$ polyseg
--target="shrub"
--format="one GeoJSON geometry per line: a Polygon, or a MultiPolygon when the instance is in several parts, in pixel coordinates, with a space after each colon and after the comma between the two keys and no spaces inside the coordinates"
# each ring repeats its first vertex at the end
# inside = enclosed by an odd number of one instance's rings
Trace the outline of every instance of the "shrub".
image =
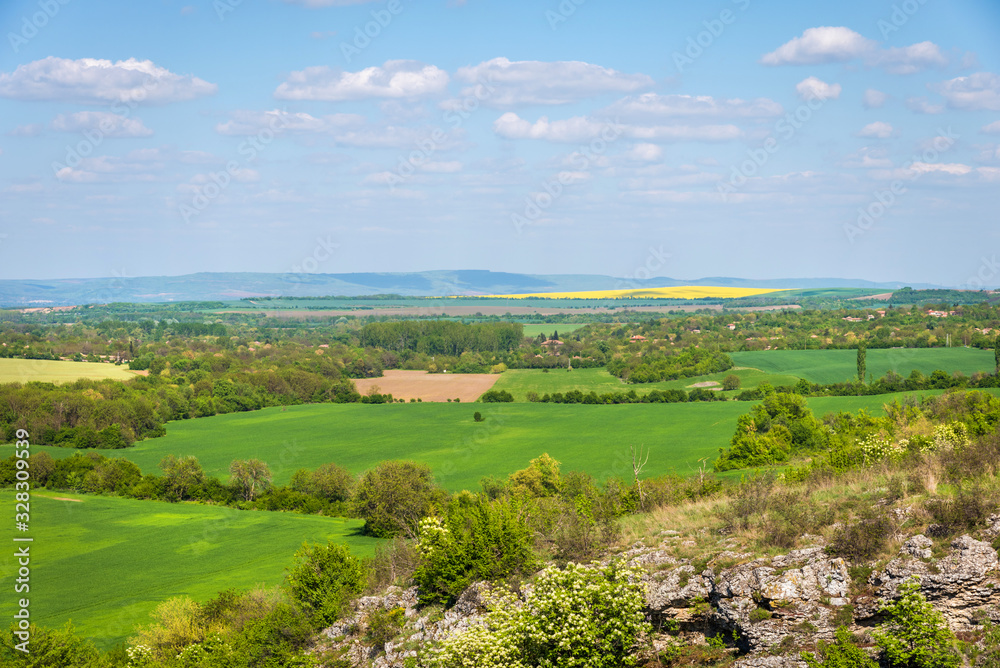
{"type": "Polygon", "coordinates": [[[475,422],[479,423],[484,421],[484,419],[482,415],[479,411],[475,411],[473,417],[475,422]]]}
{"type": "Polygon", "coordinates": [[[643,590],[636,573],[614,564],[605,567],[569,564],[565,571],[550,567],[542,572],[521,606],[516,606],[512,596],[495,594],[491,597],[486,622],[447,640],[432,662],[439,668],[474,666],[481,668],[527,668],[531,666],[554,666],[600,668],[616,668],[636,665],[635,650],[641,638],[652,630],[644,615],[645,604],[643,590]]]}
{"type": "Polygon", "coordinates": [[[728,391],[739,389],[741,385],[741,381],[740,377],[734,374],[730,374],[724,378],[722,386],[723,390],[728,391]]]}
{"type": "Polygon", "coordinates": [[[878,664],[855,644],[847,627],[843,625],[837,629],[835,642],[829,645],[822,641],[818,642],[818,652],[823,658],[821,662],[813,653],[803,651],[800,655],[810,668],[878,668],[878,664]]]}
{"type": "Polygon", "coordinates": [[[532,533],[524,520],[521,506],[516,500],[508,499],[490,501],[480,497],[471,505],[453,503],[446,522],[436,518],[427,518],[421,522],[418,544],[422,559],[412,578],[419,588],[419,598],[422,603],[439,603],[452,604],[474,580],[499,580],[529,572],[535,565],[532,533]]]}
{"type": "Polygon", "coordinates": [[[398,635],[402,629],[405,622],[405,609],[397,607],[389,610],[383,609],[375,610],[368,615],[367,621],[368,627],[365,638],[374,647],[384,650],[386,644],[398,635]]]}
{"type": "Polygon", "coordinates": [[[366,580],[366,573],[361,561],[351,555],[346,546],[330,542],[326,546],[305,544],[295,553],[295,561],[287,574],[287,581],[293,597],[312,617],[318,625],[328,625],[338,618],[350,599],[361,592],[366,580]]]}
{"type": "Polygon", "coordinates": [[[888,617],[888,621],[870,633],[890,666],[902,668],[954,668],[961,663],[956,647],[956,637],[949,628],[942,614],[933,607],[920,592],[919,579],[913,578],[901,583],[898,590],[900,595],[898,599],[883,604],[879,611],[888,617]]]}
{"type": "Polygon", "coordinates": [[[835,532],[827,551],[831,554],[842,557],[852,562],[859,562],[870,561],[885,549],[891,536],[895,530],[894,524],[888,515],[883,511],[871,509],[864,512],[855,522],[845,523],[835,532]]]}
{"type": "Polygon", "coordinates": [[[479,401],[485,403],[509,403],[514,402],[514,397],[509,391],[501,390],[489,390],[480,397],[479,401]]]}

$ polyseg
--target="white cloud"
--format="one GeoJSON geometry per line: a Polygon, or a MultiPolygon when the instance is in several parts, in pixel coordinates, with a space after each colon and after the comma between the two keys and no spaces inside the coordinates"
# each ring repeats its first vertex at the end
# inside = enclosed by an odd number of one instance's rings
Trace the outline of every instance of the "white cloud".
{"type": "Polygon", "coordinates": [[[937,45],[928,41],[904,47],[896,47],[874,52],[866,58],[866,64],[872,67],[883,67],[889,74],[913,74],[934,67],[942,67],[948,64],[948,60],[941,52],[937,45]]]}
{"type": "Polygon", "coordinates": [[[828,84],[815,77],[809,77],[796,85],[796,89],[801,99],[806,100],[816,99],[823,100],[839,98],[842,88],[840,84],[828,84]]]}
{"type": "Polygon", "coordinates": [[[893,136],[894,129],[891,124],[883,122],[874,122],[864,126],[858,134],[859,137],[871,137],[883,139],[893,136]]]}
{"type": "Polygon", "coordinates": [[[938,114],[944,112],[944,106],[931,104],[926,97],[911,97],[906,100],[907,108],[917,113],[930,114],[938,114]]]}
{"type": "Polygon", "coordinates": [[[626,152],[626,156],[632,161],[646,163],[659,161],[663,155],[663,151],[661,147],[654,144],[646,143],[640,143],[634,145],[626,152]]]}
{"type": "Polygon", "coordinates": [[[623,125],[604,122],[588,117],[573,117],[565,120],[549,121],[547,117],[542,117],[533,123],[519,117],[516,113],[507,112],[494,123],[494,132],[505,139],[535,139],[556,142],[583,142],[603,136],[614,138],[619,135],[648,142],[701,141],[728,141],[742,136],[742,131],[734,125],[623,125]]]}
{"type": "Polygon", "coordinates": [[[39,136],[44,130],[44,124],[29,124],[18,126],[8,133],[10,136],[29,137],[39,136]]]}
{"type": "Polygon", "coordinates": [[[313,133],[333,133],[342,131],[346,128],[364,125],[365,121],[364,117],[356,114],[336,114],[319,117],[315,117],[307,113],[293,113],[281,110],[259,111],[241,111],[232,112],[230,120],[216,125],[215,130],[221,135],[254,135],[266,129],[278,132],[313,133]]]}
{"type": "Polygon", "coordinates": [[[589,118],[578,117],[550,122],[547,117],[542,117],[534,123],[521,118],[515,112],[507,112],[494,122],[494,132],[501,137],[508,139],[540,139],[558,142],[574,142],[587,141],[600,135],[602,130],[611,126],[607,123],[603,123],[589,118]]]}
{"type": "Polygon", "coordinates": [[[863,56],[878,47],[876,43],[845,27],[818,27],[805,30],[801,37],[797,37],[784,44],[774,51],[763,56],[759,61],[765,65],[807,65],[844,62],[863,56]]]}
{"type": "Polygon", "coordinates": [[[915,162],[910,166],[910,170],[921,174],[933,172],[940,172],[953,175],[964,175],[973,171],[973,167],[958,163],[933,163],[915,162]]]}
{"type": "Polygon", "coordinates": [[[927,41],[903,47],[880,48],[877,42],[869,39],[846,27],[826,26],[806,29],[800,37],[794,38],[777,49],[761,57],[760,62],[768,66],[791,65],[811,65],[848,62],[859,58],[866,66],[882,68],[890,74],[911,74],[935,67],[943,67],[949,62],[936,44],[927,41]]]}
{"type": "Polygon", "coordinates": [[[982,127],[980,131],[987,134],[1000,134],[1000,120],[991,123],[982,127]]]}
{"type": "Polygon", "coordinates": [[[214,94],[217,90],[217,86],[190,75],[179,75],[157,66],[149,60],[141,61],[134,59],[115,62],[88,58],[73,60],[51,57],[21,65],[12,73],[0,73],[0,97],[27,100],[74,102],[89,104],[103,104],[117,102],[144,102],[162,104],[187,100],[214,94]]]}
{"type": "Polygon", "coordinates": [[[867,89],[864,94],[863,101],[863,106],[867,109],[881,108],[889,98],[888,94],[875,89],[867,89]]]}
{"type": "MultiPolygon", "coordinates": [[[[255,183],[260,181],[260,175],[258,171],[250,168],[238,168],[236,169],[227,171],[234,181],[242,183],[255,183]]],[[[211,174],[200,173],[193,176],[190,180],[191,184],[203,185],[208,183],[215,182],[211,174]]]]}
{"type": "Polygon", "coordinates": [[[620,118],[645,120],[656,119],[661,120],[666,117],[759,118],[780,116],[784,111],[781,105],[767,98],[758,98],[753,100],[733,99],[720,99],[710,96],[672,95],[662,95],[654,93],[647,93],[636,96],[628,96],[607,107],[601,114],[620,118]]]}
{"type": "Polygon", "coordinates": [[[528,104],[555,105],[569,103],[607,93],[628,93],[654,85],[653,79],[643,74],[628,74],[597,65],[578,61],[512,61],[501,56],[474,66],[461,67],[456,73],[456,80],[471,84],[460,92],[461,97],[475,96],[490,107],[509,107],[528,104]]]}
{"type": "Polygon", "coordinates": [[[883,147],[864,147],[857,152],[849,156],[840,165],[847,168],[881,169],[890,168],[894,165],[888,157],[888,151],[883,147]]]}
{"type": "Polygon", "coordinates": [[[302,100],[340,101],[376,98],[410,98],[441,93],[445,90],[449,80],[448,74],[435,66],[408,60],[388,60],[382,67],[373,66],[357,72],[344,72],[325,66],[310,67],[290,74],[285,82],[279,85],[274,94],[277,99],[302,100]]]}
{"type": "Polygon", "coordinates": [[[54,119],[51,124],[52,129],[65,132],[97,131],[104,136],[113,137],[144,137],[153,135],[153,131],[145,126],[141,120],[109,112],[93,111],[86,111],[69,114],[61,114],[54,119]]]}
{"type": "Polygon", "coordinates": [[[990,72],[980,72],[968,76],[960,77],[928,86],[932,90],[943,96],[947,101],[949,107],[957,109],[973,111],[983,110],[1000,111],[1000,76],[990,72]]]}

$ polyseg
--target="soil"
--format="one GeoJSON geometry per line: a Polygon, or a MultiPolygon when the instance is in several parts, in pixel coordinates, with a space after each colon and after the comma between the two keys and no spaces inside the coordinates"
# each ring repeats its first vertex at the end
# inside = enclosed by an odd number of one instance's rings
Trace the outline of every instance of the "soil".
{"type": "Polygon", "coordinates": [[[353,380],[357,388],[362,395],[368,394],[374,386],[381,394],[392,394],[394,398],[407,400],[419,398],[423,401],[440,402],[458,398],[463,402],[472,402],[493,386],[499,378],[499,374],[454,374],[450,373],[430,374],[426,371],[416,370],[387,370],[383,377],[353,380]]]}

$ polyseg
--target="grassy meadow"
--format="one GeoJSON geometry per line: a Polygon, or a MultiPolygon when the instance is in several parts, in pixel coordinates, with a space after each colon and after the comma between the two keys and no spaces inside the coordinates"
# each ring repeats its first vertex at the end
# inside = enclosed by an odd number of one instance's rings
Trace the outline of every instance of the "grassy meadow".
{"type": "Polygon", "coordinates": [[[760,295],[783,291],[778,289],[749,288],[710,286],[678,286],[674,287],[600,290],[517,294],[505,295],[491,295],[491,297],[512,299],[535,298],[566,299],[633,299],[637,298],[668,299],[736,298],[760,295]]]}
{"type": "MultiPolygon", "coordinates": [[[[729,354],[736,366],[754,368],[770,374],[780,374],[805,379],[811,382],[827,384],[848,381],[856,376],[856,349],[842,350],[791,350],[738,352],[729,354]]],[[[883,377],[890,369],[906,378],[915,368],[927,376],[939,369],[949,372],[959,371],[968,376],[978,371],[993,372],[995,364],[993,351],[972,348],[957,347],[951,348],[901,349],[869,349],[866,356],[867,370],[874,378],[883,377]]],[[[772,381],[775,386],[783,383],[772,381]]]]}
{"type": "MultiPolygon", "coordinates": [[[[362,521],[283,513],[252,512],[202,505],[178,504],[42,491],[34,494],[31,503],[31,621],[47,627],[60,627],[71,620],[78,633],[106,648],[126,639],[136,625],[148,623],[148,615],[162,600],[183,594],[201,602],[228,588],[247,589],[259,584],[280,584],[297,548],[306,540],[315,543],[331,540],[347,544],[357,556],[373,555],[377,540],[358,535],[362,521]],[[52,499],[75,498],[80,502],[52,499]]],[[[10,582],[18,566],[9,548],[0,559],[4,581],[10,582]]],[[[0,613],[9,620],[14,612],[14,596],[3,596],[0,613]]],[[[0,501],[5,508],[14,508],[13,490],[1,490],[0,501]]]]}
{"type": "Polygon", "coordinates": [[[0,358],[0,383],[25,383],[35,381],[57,383],[71,382],[80,379],[103,379],[107,378],[123,380],[135,378],[136,374],[127,370],[126,367],[107,363],[97,363],[54,360],[33,360],[13,358],[0,358]]]}

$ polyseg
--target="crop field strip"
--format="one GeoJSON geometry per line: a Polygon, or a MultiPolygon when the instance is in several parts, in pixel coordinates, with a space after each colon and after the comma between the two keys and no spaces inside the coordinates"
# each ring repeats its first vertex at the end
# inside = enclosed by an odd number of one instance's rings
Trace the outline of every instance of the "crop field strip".
{"type": "MultiPolygon", "coordinates": [[[[154,607],[169,597],[185,595],[204,601],[226,588],[249,589],[259,584],[274,585],[282,583],[285,569],[304,540],[345,542],[358,557],[371,555],[379,541],[358,535],[362,521],[283,513],[244,511],[206,505],[165,503],[59,492],[58,496],[82,500],[78,503],[53,499],[43,492],[33,495],[31,602],[34,622],[49,627],[60,627],[71,619],[76,631],[106,648],[126,639],[136,624],[145,623],[154,607]]],[[[16,569],[16,560],[6,555],[0,563],[5,579],[16,569]]],[[[10,619],[13,609],[12,597],[3,597],[0,613],[10,619]]],[[[0,502],[13,508],[13,490],[1,490],[0,502]]]]}
{"type": "Polygon", "coordinates": [[[71,382],[81,378],[94,379],[103,379],[107,378],[123,380],[128,380],[136,377],[137,373],[128,371],[126,367],[107,363],[78,362],[58,360],[34,360],[15,358],[0,358],[0,383],[13,383],[41,382],[62,383],[71,382]]]}

